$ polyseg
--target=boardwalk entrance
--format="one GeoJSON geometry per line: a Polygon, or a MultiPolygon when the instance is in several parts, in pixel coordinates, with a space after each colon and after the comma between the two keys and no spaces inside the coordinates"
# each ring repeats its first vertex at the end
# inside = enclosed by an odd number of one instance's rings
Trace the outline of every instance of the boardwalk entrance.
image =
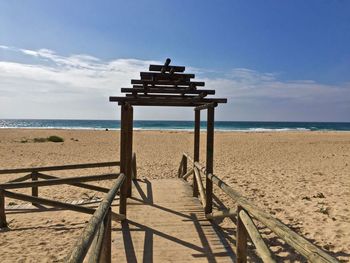
{"type": "Polygon", "coordinates": [[[141,180],[133,181],[133,197],[128,199],[128,219],[122,222],[116,232],[116,236],[113,236],[112,261],[125,262],[230,262],[234,261],[234,254],[229,244],[225,242],[223,235],[219,228],[206,219],[203,207],[198,198],[193,197],[192,192],[192,187],[182,179],[174,178],[175,179],[141,180]]]}

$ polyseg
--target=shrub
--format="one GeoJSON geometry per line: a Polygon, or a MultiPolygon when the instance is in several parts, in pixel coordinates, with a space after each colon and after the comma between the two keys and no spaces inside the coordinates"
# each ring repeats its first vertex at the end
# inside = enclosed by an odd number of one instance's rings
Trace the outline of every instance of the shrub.
{"type": "Polygon", "coordinates": [[[58,136],[51,136],[47,138],[47,141],[54,142],[64,142],[64,139],[58,136]]]}

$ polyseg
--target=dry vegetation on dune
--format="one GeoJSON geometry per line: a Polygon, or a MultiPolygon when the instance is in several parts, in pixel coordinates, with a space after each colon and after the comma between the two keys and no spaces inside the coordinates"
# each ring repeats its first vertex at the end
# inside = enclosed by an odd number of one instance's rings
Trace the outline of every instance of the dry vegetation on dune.
{"type": "MultiPolygon", "coordinates": [[[[215,173],[222,179],[245,196],[317,245],[345,262],[350,261],[350,213],[349,209],[350,191],[350,132],[297,132],[267,133],[227,133],[222,132],[215,135],[215,173]]],[[[29,130],[10,130],[2,129],[0,133],[0,169],[11,168],[67,164],[112,161],[119,159],[119,133],[115,131],[29,130]],[[21,143],[22,138],[32,142],[36,138],[47,138],[53,134],[63,138],[65,142],[21,143]]],[[[49,261],[61,261],[68,252],[82,228],[88,216],[71,212],[53,212],[31,214],[8,214],[8,220],[12,230],[0,233],[0,250],[2,262],[11,262],[15,260],[33,260],[40,257],[45,258],[49,261]]],[[[193,137],[190,132],[178,132],[134,131],[134,149],[137,155],[139,177],[158,178],[175,177],[183,150],[192,153],[193,137]]],[[[70,186],[40,187],[39,195],[63,201],[91,197],[92,192],[70,186]]],[[[292,256],[292,252],[264,228],[267,237],[271,237],[268,242],[272,250],[277,252],[280,261],[295,261],[301,258],[292,256]]],[[[220,223],[230,240],[234,241],[235,226],[228,218],[220,223]]],[[[215,193],[227,207],[234,207],[234,203],[216,188],[215,193]]],[[[205,134],[202,134],[201,147],[201,157],[203,165],[205,158],[205,134]]],[[[4,182],[13,179],[16,175],[1,175],[0,181],[4,182]]],[[[55,173],[60,176],[72,176],[72,170],[55,173]]],[[[94,172],[114,171],[116,167],[106,169],[94,169],[94,172]]],[[[100,184],[109,187],[108,181],[100,184]]],[[[12,199],[6,202],[19,202],[12,199]]],[[[25,193],[30,190],[19,190],[25,193]]]]}

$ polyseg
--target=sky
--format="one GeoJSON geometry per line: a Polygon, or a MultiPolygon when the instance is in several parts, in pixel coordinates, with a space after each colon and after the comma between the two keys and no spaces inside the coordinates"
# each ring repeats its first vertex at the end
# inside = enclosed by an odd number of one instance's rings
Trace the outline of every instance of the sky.
{"type": "MultiPolygon", "coordinates": [[[[109,96],[119,96],[121,87],[131,87],[130,79],[139,77],[139,71],[147,71],[149,63],[163,63],[167,57],[172,58],[172,64],[186,66],[186,72],[197,74],[195,79],[206,81],[206,87],[217,91],[215,97],[228,97],[228,103],[217,107],[216,120],[247,121],[350,121],[350,1],[344,0],[269,0],[167,1],[108,1],[66,0],[56,1],[34,0],[29,1],[3,0],[0,4],[0,118],[111,119],[119,119],[120,113],[117,104],[109,102],[109,96]]],[[[150,108],[135,108],[135,119],[193,120],[193,110],[186,108],[150,108]]]]}

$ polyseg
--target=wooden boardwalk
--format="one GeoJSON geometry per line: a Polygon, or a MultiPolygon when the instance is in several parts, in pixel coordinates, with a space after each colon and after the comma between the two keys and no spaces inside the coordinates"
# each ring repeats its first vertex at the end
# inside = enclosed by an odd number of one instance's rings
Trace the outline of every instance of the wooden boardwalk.
{"type": "Polygon", "coordinates": [[[202,205],[197,198],[192,197],[192,189],[189,184],[181,179],[177,179],[140,180],[134,181],[133,186],[132,198],[128,198],[127,213],[127,220],[120,224],[113,224],[112,245],[112,262],[227,262],[231,262],[235,259],[233,251],[218,228],[205,218],[202,205]]]}

